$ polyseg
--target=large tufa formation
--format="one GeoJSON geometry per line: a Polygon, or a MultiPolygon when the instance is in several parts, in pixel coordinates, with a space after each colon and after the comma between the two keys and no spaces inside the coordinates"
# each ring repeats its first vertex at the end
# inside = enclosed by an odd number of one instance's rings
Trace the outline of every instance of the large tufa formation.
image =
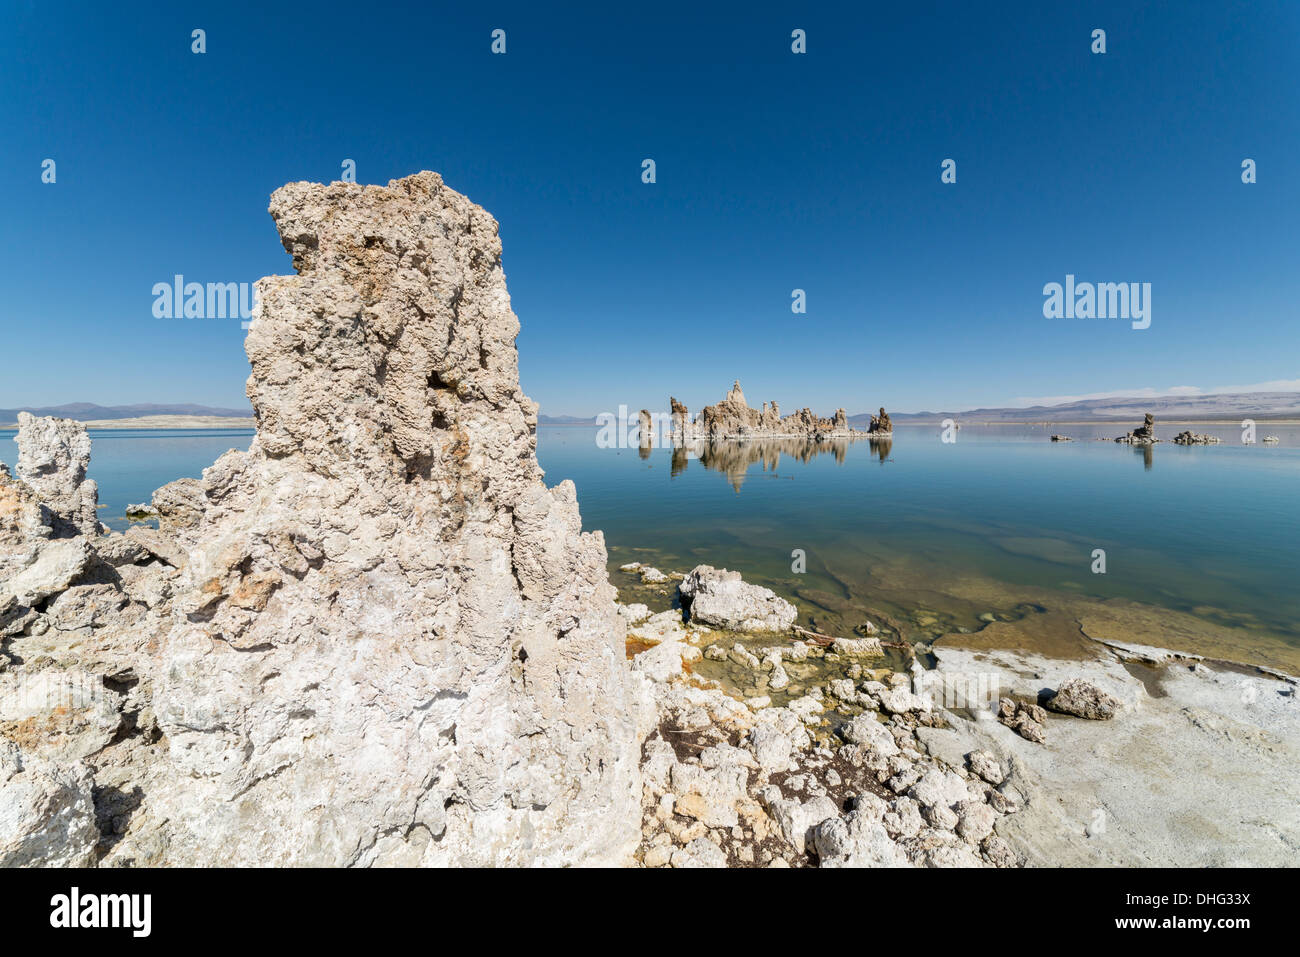
{"type": "MultiPolygon", "coordinates": [[[[125,730],[112,746],[82,756],[95,778],[103,860],[144,864],[423,865],[619,863],[638,841],[639,745],[649,718],[649,698],[624,665],[625,624],[616,612],[601,533],[583,533],[572,483],[546,488],[535,455],[536,406],[520,391],[514,340],[519,327],[506,291],[497,225],[491,216],[427,171],[382,187],[293,183],[275,192],[269,207],[298,275],[263,279],[246,346],[253,370],[247,385],[259,431],[247,452],[229,451],[198,479],[173,483],[154,494],[161,530],[141,529],[88,544],[114,572],[103,577],[135,620],[129,629],[110,617],[96,634],[116,686],[127,689],[125,730]]],[[[29,627],[5,641],[26,662],[29,627]]],[[[44,619],[48,604],[28,609],[44,619]]]]}
{"type": "Polygon", "coordinates": [[[868,433],[873,436],[883,437],[892,437],[892,423],[890,418],[883,406],[879,410],[879,415],[871,415],[869,424],[868,433]]]}
{"type": "Polygon", "coordinates": [[[750,407],[737,380],[722,402],[704,408],[695,422],[688,421],[686,408],[674,398],[670,399],[673,418],[673,440],[677,442],[786,437],[806,437],[820,440],[835,437],[851,437],[857,433],[848,426],[847,415],[843,409],[838,409],[833,419],[817,417],[808,407],[783,418],[776,402],[764,403],[759,411],[750,407]]]}

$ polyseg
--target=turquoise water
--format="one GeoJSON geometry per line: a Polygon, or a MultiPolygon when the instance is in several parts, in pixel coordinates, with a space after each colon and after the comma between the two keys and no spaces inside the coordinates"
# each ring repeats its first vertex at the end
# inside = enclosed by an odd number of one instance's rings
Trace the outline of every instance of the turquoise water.
{"type": "MultiPolygon", "coordinates": [[[[940,620],[933,628],[978,627],[978,613],[999,609],[989,588],[1005,587],[1007,607],[1024,601],[1022,590],[1083,600],[1122,598],[1195,616],[1199,620],[1300,648],[1300,427],[1263,426],[1258,435],[1278,434],[1280,446],[1242,446],[1238,428],[1195,427],[1222,436],[1224,445],[1185,448],[1166,443],[1144,450],[1091,439],[1127,431],[1116,427],[965,427],[946,445],[936,427],[901,427],[887,448],[864,440],[817,453],[798,443],[733,445],[690,456],[668,449],[600,449],[590,428],[541,427],[538,452],[549,485],[570,478],[577,485],[585,529],[603,529],[612,565],[648,560],[667,571],[684,571],[700,562],[732,567],[794,599],[812,625],[849,626],[866,613],[916,620],[919,610],[940,620]],[[1094,574],[1093,549],[1105,549],[1106,573],[1094,574]],[[1073,435],[1072,443],[1049,443],[1052,431],[1073,435]],[[792,571],[795,549],[804,552],[805,570],[792,571]]],[[[179,477],[195,477],[227,449],[248,447],[251,431],[94,430],[91,475],[100,487],[101,521],[120,530],[128,502],[147,502],[155,488],[179,477]]],[[[0,460],[13,464],[16,454],[11,431],[0,433],[0,460]]],[[[1157,424],[1161,436],[1180,429],[1157,424]]]]}

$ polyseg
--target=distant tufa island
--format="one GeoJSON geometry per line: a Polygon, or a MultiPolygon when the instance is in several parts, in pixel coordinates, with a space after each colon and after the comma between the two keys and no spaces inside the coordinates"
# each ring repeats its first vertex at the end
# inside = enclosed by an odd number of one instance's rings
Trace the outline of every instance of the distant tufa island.
{"type": "MultiPolygon", "coordinates": [[[[882,407],[879,416],[872,416],[868,430],[852,429],[844,408],[838,408],[832,418],[819,417],[806,407],[782,418],[776,401],[763,403],[760,410],[749,406],[737,379],[724,399],[715,405],[707,406],[692,420],[686,406],[674,397],[670,397],[671,419],[670,438],[675,444],[703,440],[713,441],[738,439],[799,437],[819,440],[835,438],[884,437],[892,435],[892,423],[882,407]]],[[[652,435],[652,418],[648,410],[641,410],[641,436],[652,435]]]]}

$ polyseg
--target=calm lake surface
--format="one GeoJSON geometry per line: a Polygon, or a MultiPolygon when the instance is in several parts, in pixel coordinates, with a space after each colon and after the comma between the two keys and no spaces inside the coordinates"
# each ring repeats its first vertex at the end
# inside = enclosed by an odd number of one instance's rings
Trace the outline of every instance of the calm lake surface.
{"type": "MultiPolygon", "coordinates": [[[[623,562],[646,561],[670,573],[702,562],[730,567],[796,601],[804,621],[820,628],[848,630],[868,617],[891,622],[913,640],[982,630],[990,617],[1033,624],[1024,631],[1067,639],[1099,608],[1106,609],[1108,636],[1297,669],[1300,656],[1300,426],[1260,426],[1258,436],[1279,435],[1280,445],[1242,446],[1238,427],[1196,426],[1224,439],[1222,446],[1180,447],[1168,442],[1144,450],[1105,441],[1132,426],[970,426],[944,444],[937,426],[898,427],[889,445],[860,441],[817,447],[787,440],[699,448],[699,455],[666,449],[599,449],[594,428],[541,427],[537,447],[549,486],[568,478],[576,483],[585,528],[604,530],[614,580],[628,600],[640,600],[633,577],[616,571],[623,562]],[[1105,574],[1093,573],[1095,549],[1105,550],[1105,574]],[[1050,443],[1052,431],[1073,435],[1072,443],[1050,443]],[[792,571],[798,549],[805,555],[805,571],[792,571]]],[[[226,449],[247,447],[252,431],[94,430],[91,475],[99,484],[102,522],[121,530],[127,503],[148,502],[154,488],[179,477],[196,477],[226,449]]],[[[0,460],[14,464],[13,430],[0,433],[0,460]]],[[[1184,428],[1156,425],[1161,437],[1184,428]]]]}

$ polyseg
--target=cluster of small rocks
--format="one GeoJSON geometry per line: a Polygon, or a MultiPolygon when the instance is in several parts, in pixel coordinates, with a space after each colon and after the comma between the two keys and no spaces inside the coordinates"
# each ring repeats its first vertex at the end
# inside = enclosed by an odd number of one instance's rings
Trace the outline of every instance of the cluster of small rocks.
{"type": "Polygon", "coordinates": [[[1027,740],[1041,744],[1046,742],[1047,709],[1068,716],[1092,720],[1108,720],[1114,718],[1121,708],[1120,700],[1089,682],[1080,678],[1072,678],[1062,682],[1057,689],[1044,697],[1042,705],[1005,697],[1000,700],[997,713],[998,720],[1027,740]]]}
{"type": "Polygon", "coordinates": [[[1180,445],[1200,445],[1219,444],[1221,440],[1217,437],[1209,434],[1196,433],[1190,430],[1185,430],[1176,435],[1173,440],[1174,443],[1180,445]]]}
{"type": "Polygon", "coordinates": [[[643,584],[652,585],[665,584],[674,579],[680,581],[684,576],[680,573],[674,573],[666,574],[653,566],[639,562],[632,562],[619,566],[619,570],[626,573],[637,574],[643,584]]]}
{"type": "MultiPolygon", "coordinates": [[[[736,583],[740,576],[702,565],[687,574],[680,588],[697,596],[686,619],[675,609],[650,616],[644,606],[626,606],[630,640],[652,645],[634,655],[632,668],[652,681],[659,724],[643,748],[642,841],[637,860],[649,867],[798,866],[1016,866],[1016,856],[994,830],[999,819],[1020,809],[1025,798],[1009,785],[999,760],[987,751],[971,752],[958,768],[928,753],[916,729],[942,726],[948,717],[925,696],[913,693],[907,675],[864,667],[861,660],[882,654],[877,638],[839,639],[828,648],[794,639],[773,640],[774,628],[752,634],[747,644],[728,626],[726,638],[695,617],[702,583],[736,583]],[[703,679],[693,666],[702,659],[729,661],[752,670],[771,693],[789,689],[784,665],[819,657],[839,660],[846,675],[805,689],[781,707],[768,694],[742,699],[703,679]]],[[[734,592],[726,621],[769,621],[767,611],[778,598],[766,589],[746,583],[734,592]]]]}
{"type": "Polygon", "coordinates": [[[1002,698],[999,703],[997,714],[998,720],[1027,740],[1037,743],[1044,743],[1046,739],[1046,712],[1041,706],[1008,698],[1002,698]]]}

